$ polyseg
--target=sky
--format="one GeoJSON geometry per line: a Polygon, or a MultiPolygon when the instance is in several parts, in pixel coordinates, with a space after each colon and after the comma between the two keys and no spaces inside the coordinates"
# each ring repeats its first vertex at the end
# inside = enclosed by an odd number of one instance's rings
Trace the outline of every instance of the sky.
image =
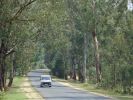
{"type": "Polygon", "coordinates": [[[133,9],[133,2],[132,4],[131,0],[128,0],[128,6],[127,4],[128,10],[132,11],[133,9]]]}

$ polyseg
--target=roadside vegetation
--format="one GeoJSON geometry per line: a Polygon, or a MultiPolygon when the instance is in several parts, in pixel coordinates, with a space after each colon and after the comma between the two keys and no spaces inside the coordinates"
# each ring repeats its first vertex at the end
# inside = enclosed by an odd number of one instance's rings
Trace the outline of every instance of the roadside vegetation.
{"type": "Polygon", "coordinates": [[[26,95],[23,91],[23,90],[20,89],[21,86],[24,80],[24,78],[22,77],[17,77],[15,78],[14,79],[14,84],[13,82],[12,88],[10,88],[7,92],[2,94],[1,97],[1,99],[0,100],[26,100],[27,99],[26,95]]]}
{"type": "Polygon", "coordinates": [[[128,6],[133,2],[133,0],[0,0],[0,90],[0,94],[4,92],[11,87],[16,75],[22,76],[27,74],[26,73],[33,69],[42,68],[48,68],[52,70],[52,74],[60,78],[75,80],[87,84],[93,84],[100,88],[109,90],[113,90],[120,94],[126,94],[133,95],[133,12],[133,8],[128,6]],[[10,81],[5,81],[8,79],[10,81]]]}
{"type": "Polygon", "coordinates": [[[115,91],[117,90],[108,89],[104,89],[104,88],[97,87],[97,85],[89,83],[82,83],[78,81],[70,80],[66,80],[60,79],[56,77],[53,77],[54,80],[60,82],[62,84],[66,85],[66,86],[81,90],[85,91],[83,90],[85,90],[89,92],[90,93],[98,95],[110,97],[116,100],[132,100],[133,99],[133,95],[119,93],[115,91]]]}

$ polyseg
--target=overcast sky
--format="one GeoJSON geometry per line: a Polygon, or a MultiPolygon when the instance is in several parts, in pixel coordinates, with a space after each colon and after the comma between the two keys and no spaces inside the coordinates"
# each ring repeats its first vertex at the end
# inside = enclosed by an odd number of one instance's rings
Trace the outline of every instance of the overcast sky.
{"type": "Polygon", "coordinates": [[[132,11],[133,9],[133,2],[132,4],[131,0],[128,0],[128,4],[127,7],[128,5],[128,10],[132,11]]]}

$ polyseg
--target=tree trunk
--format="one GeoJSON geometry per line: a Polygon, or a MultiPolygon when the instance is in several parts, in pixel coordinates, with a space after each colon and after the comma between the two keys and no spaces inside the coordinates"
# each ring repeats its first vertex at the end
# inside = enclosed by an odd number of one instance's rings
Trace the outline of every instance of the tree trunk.
{"type": "Polygon", "coordinates": [[[8,87],[11,87],[13,82],[13,77],[10,76],[9,79],[8,87]]]}
{"type": "MultiPolygon", "coordinates": [[[[67,71],[67,64],[66,64],[66,59],[65,58],[63,59],[64,60],[64,78],[65,80],[68,80],[68,71],[67,71]]],[[[65,57],[65,56],[64,56],[65,57]]]]}
{"type": "Polygon", "coordinates": [[[113,76],[113,86],[111,87],[115,87],[116,85],[116,67],[114,63],[113,68],[113,74],[112,72],[113,76]]]}
{"type": "Polygon", "coordinates": [[[13,82],[14,76],[14,69],[13,67],[10,71],[9,81],[8,86],[9,87],[11,87],[13,82]]]}
{"type": "Polygon", "coordinates": [[[76,58],[73,52],[72,58],[71,56],[72,61],[71,74],[71,79],[76,80],[76,58]]]}
{"type": "Polygon", "coordinates": [[[87,82],[86,73],[86,69],[87,57],[87,41],[86,32],[84,35],[84,59],[83,72],[83,82],[87,83],[85,82],[87,82]]]}
{"type": "Polygon", "coordinates": [[[6,78],[5,75],[6,77],[5,73],[6,75],[5,68],[2,66],[6,66],[5,65],[4,61],[5,63],[4,59],[2,63],[0,66],[1,66],[0,73],[0,84],[1,88],[0,86],[1,91],[4,91],[6,88],[6,78]]]}
{"type": "Polygon", "coordinates": [[[76,80],[76,59],[74,57],[72,64],[72,79],[75,80],[76,80]]]}
{"type": "Polygon", "coordinates": [[[76,80],[76,74],[75,65],[73,65],[72,74],[72,79],[75,80],[76,80]]]}
{"type": "Polygon", "coordinates": [[[2,92],[5,88],[6,86],[6,80],[5,76],[6,72],[5,62],[5,58],[6,50],[5,45],[3,40],[1,41],[0,54],[0,88],[2,92]]]}
{"type": "Polygon", "coordinates": [[[68,80],[68,74],[67,70],[65,70],[64,79],[67,80],[68,80]]]}
{"type": "Polygon", "coordinates": [[[94,0],[92,2],[93,7],[92,5],[93,15],[94,21],[93,19],[94,23],[93,21],[94,25],[93,26],[92,34],[94,41],[95,53],[95,57],[96,71],[97,82],[98,84],[101,80],[101,70],[99,56],[99,51],[98,42],[96,34],[96,1],[94,0]]]}
{"type": "Polygon", "coordinates": [[[9,81],[8,86],[9,87],[13,86],[12,85],[15,73],[16,65],[16,61],[15,54],[14,52],[11,56],[11,60],[13,57],[13,61],[12,65],[13,65],[10,71],[9,81]]]}
{"type": "Polygon", "coordinates": [[[80,59],[78,59],[78,81],[82,82],[81,81],[82,79],[82,75],[81,73],[82,69],[81,71],[82,67],[81,64],[82,66],[80,59]]]}
{"type": "Polygon", "coordinates": [[[81,65],[82,66],[79,70],[79,81],[83,83],[84,83],[84,79],[83,72],[83,66],[81,65]]]}
{"type": "Polygon", "coordinates": [[[96,34],[96,30],[93,32],[92,33],[94,41],[95,53],[95,58],[96,70],[97,82],[98,84],[101,80],[101,68],[100,64],[99,51],[98,42],[96,34]]]}
{"type": "Polygon", "coordinates": [[[6,76],[5,63],[5,59],[3,59],[2,66],[2,70],[1,74],[2,84],[3,89],[5,90],[6,86],[6,77],[4,76],[6,76]]]}

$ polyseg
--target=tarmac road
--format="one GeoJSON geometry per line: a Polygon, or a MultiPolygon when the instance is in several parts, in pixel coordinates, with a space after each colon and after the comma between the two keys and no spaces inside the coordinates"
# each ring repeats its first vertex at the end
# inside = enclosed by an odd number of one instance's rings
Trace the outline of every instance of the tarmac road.
{"type": "Polygon", "coordinates": [[[111,98],[107,98],[107,97],[100,96],[90,93],[83,91],[77,90],[70,87],[68,87],[58,83],[59,82],[54,82],[52,83],[52,87],[45,87],[41,88],[40,85],[40,75],[44,74],[40,71],[33,71],[28,73],[29,80],[30,80],[32,85],[40,94],[40,95],[44,97],[44,100],[112,100],[111,98]]]}

